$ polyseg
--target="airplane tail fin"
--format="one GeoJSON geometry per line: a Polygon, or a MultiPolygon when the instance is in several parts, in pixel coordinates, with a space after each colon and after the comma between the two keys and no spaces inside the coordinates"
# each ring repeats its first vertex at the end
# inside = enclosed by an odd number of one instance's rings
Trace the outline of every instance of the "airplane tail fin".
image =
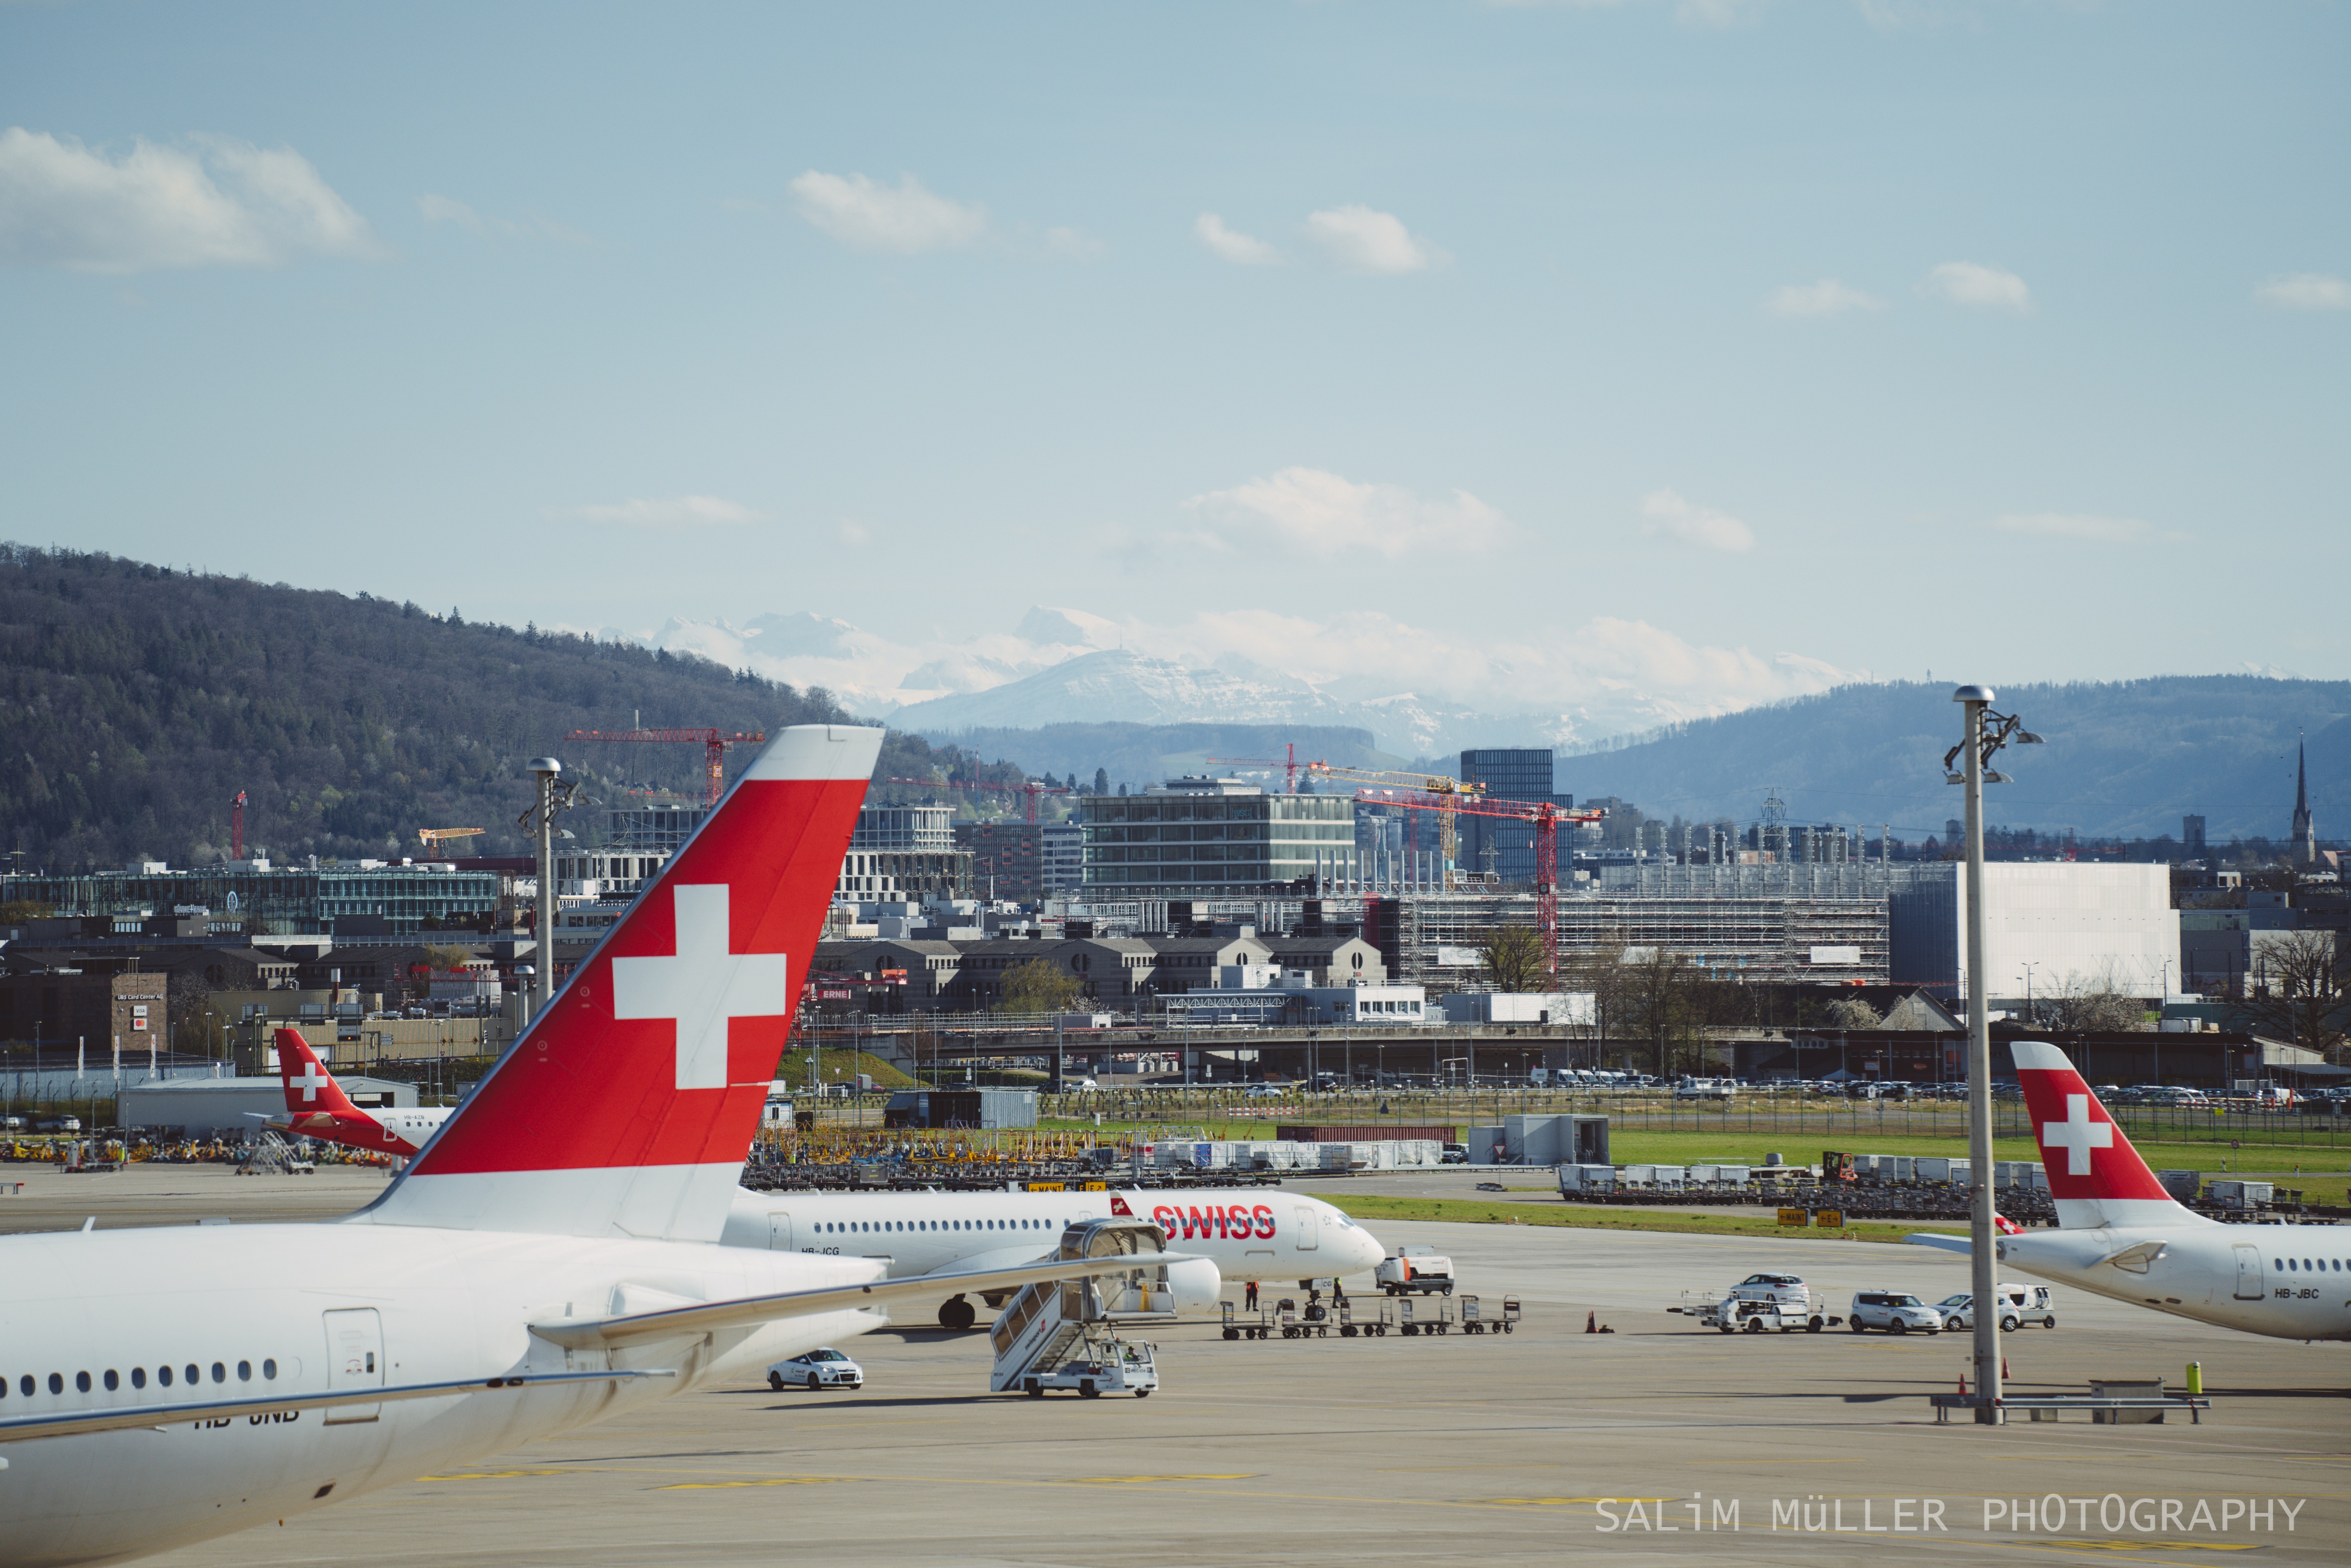
{"type": "MultiPolygon", "coordinates": [[[[881,745],[881,729],[808,725],[780,731],[687,842],[673,856],[384,1197],[359,1217],[372,1223],[576,1235],[716,1240],[789,1034],[820,926],[881,745]]],[[[553,963],[551,933],[541,933],[538,963],[553,963]]]]}
{"type": "Polygon", "coordinates": [[[2166,1191],[2060,1048],[2044,1041],[2016,1041],[2011,1049],[2062,1228],[2171,1223],[2197,1218],[2166,1191]]]}
{"type": "Polygon", "coordinates": [[[294,1118],[322,1113],[338,1117],[360,1117],[360,1113],[298,1030],[281,1027],[274,1031],[287,1113],[294,1118]]]}

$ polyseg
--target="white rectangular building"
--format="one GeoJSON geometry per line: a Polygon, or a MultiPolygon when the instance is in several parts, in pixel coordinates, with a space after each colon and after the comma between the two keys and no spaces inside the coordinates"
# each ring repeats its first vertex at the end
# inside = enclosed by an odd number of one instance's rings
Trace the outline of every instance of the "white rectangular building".
{"type": "MultiPolygon", "coordinates": [[[[1984,866],[1987,977],[1990,1007],[2001,1010],[2075,988],[2110,987],[2121,994],[2157,999],[2179,988],[2180,915],[2171,905],[2168,865],[2001,862],[1984,866]]],[[[1907,890],[1893,891],[1889,898],[1892,982],[1959,988],[1949,994],[1963,995],[1968,969],[1964,865],[1955,862],[1920,867],[1907,890]]]]}

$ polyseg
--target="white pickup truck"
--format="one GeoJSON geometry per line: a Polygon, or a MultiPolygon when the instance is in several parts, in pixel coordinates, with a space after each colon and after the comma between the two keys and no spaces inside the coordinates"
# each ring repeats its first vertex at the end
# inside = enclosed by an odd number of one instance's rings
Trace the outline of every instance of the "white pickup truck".
{"type": "Polygon", "coordinates": [[[1374,1281],[1387,1296],[1396,1296],[1413,1293],[1440,1293],[1449,1297],[1454,1292],[1455,1280],[1450,1259],[1426,1246],[1402,1247],[1397,1254],[1387,1258],[1375,1269],[1374,1281]]]}

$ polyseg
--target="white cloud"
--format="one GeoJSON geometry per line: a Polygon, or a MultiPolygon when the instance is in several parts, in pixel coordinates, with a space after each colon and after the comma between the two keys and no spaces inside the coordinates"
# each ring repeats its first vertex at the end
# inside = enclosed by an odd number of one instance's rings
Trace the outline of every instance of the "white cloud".
{"type": "Polygon", "coordinates": [[[762,520],[761,514],[735,502],[721,497],[704,495],[689,495],[666,498],[633,498],[619,504],[590,505],[546,514],[553,517],[568,517],[590,522],[657,529],[674,529],[739,525],[762,520]]]}
{"type": "Polygon", "coordinates": [[[1482,551],[1499,542],[1510,527],[1499,512],[1467,491],[1457,490],[1449,500],[1432,500],[1399,486],[1354,482],[1327,471],[1294,466],[1234,487],[1193,497],[1185,504],[1204,513],[1222,530],[1217,542],[1243,549],[1266,532],[1305,554],[1332,558],[1369,554],[1393,559],[1419,549],[1482,551]]]}
{"type": "Polygon", "coordinates": [[[325,183],[310,162],[288,148],[266,150],[227,137],[194,136],[180,148],[137,140],[118,158],[77,141],[13,127],[0,132],[0,260],[102,274],[200,266],[274,267],[308,255],[373,259],[384,251],[366,222],[325,183]]]}
{"type": "Polygon", "coordinates": [[[1829,317],[1855,311],[1874,311],[1885,309],[1886,302],[1834,278],[1823,278],[1809,285],[1782,286],[1771,298],[1766,306],[1773,314],[1785,317],[1829,317]]]}
{"type": "Polygon", "coordinates": [[[515,238],[546,238],[574,245],[593,245],[588,236],[534,213],[520,221],[484,214],[463,202],[429,193],[416,198],[420,214],[428,225],[452,225],[474,234],[515,238]]]}
{"type": "Polygon", "coordinates": [[[1948,262],[1936,266],[1920,284],[1921,290],[1960,305],[2024,313],[2031,308],[2030,288],[2019,276],[2000,268],[1970,262],[1948,262]]]}
{"type": "Polygon", "coordinates": [[[1221,258],[1239,265],[1259,266],[1278,264],[1280,259],[1279,251],[1267,242],[1228,227],[1217,214],[1203,212],[1195,222],[1194,233],[1200,243],[1221,258]]]}
{"type": "Polygon", "coordinates": [[[2351,281],[2327,274],[2304,273],[2268,279],[2256,291],[2256,298],[2262,303],[2276,308],[2303,310],[2351,309],[2351,281]]]}
{"type": "Polygon", "coordinates": [[[969,245],[985,231],[987,220],[984,206],[961,204],[930,192],[912,174],[904,175],[896,188],[879,185],[862,174],[835,175],[810,170],[789,183],[802,217],[824,233],[856,249],[908,255],[969,245]]]}
{"type": "Polygon", "coordinates": [[[1359,272],[1396,275],[1426,270],[1447,259],[1445,254],[1422,237],[1413,235],[1397,216],[1359,204],[1313,212],[1307,221],[1308,233],[1342,266],[1359,272]]]}
{"type": "Polygon", "coordinates": [[[1054,227],[1047,230],[1044,237],[1046,249],[1054,256],[1071,260],[1091,261],[1101,258],[1108,247],[1102,242],[1071,227],[1054,227]]]}
{"type": "Polygon", "coordinates": [[[2147,542],[2158,537],[2152,526],[2142,519],[2080,514],[2033,513],[2004,515],[1994,518],[1990,526],[2003,532],[2103,544],[2133,545],[2147,542]]]}
{"type": "Polygon", "coordinates": [[[1659,489],[1643,497],[1642,511],[1646,519],[1642,530],[1645,534],[1664,534],[1707,549],[1733,553],[1751,550],[1756,541],[1750,527],[1735,517],[1689,501],[1670,489],[1659,489]]]}

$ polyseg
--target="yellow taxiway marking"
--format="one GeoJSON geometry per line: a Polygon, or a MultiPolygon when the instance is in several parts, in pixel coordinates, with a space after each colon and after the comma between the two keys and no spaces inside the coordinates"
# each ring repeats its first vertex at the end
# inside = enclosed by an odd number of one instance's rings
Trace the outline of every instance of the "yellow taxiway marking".
{"type": "Polygon", "coordinates": [[[702,1482],[675,1483],[653,1489],[663,1490],[722,1490],[786,1486],[810,1484],[830,1484],[852,1481],[868,1478],[801,1476],[702,1482]]]}
{"type": "Polygon", "coordinates": [[[1065,1484],[1132,1484],[1181,1481],[1217,1481],[1258,1479],[1259,1472],[1240,1473],[1211,1473],[1111,1476],[1068,1478],[1065,1484]]]}
{"type": "Polygon", "coordinates": [[[587,1473],[572,1469],[518,1469],[475,1472],[462,1472],[423,1476],[415,1479],[420,1481],[445,1481],[475,1480],[587,1473]]]}

